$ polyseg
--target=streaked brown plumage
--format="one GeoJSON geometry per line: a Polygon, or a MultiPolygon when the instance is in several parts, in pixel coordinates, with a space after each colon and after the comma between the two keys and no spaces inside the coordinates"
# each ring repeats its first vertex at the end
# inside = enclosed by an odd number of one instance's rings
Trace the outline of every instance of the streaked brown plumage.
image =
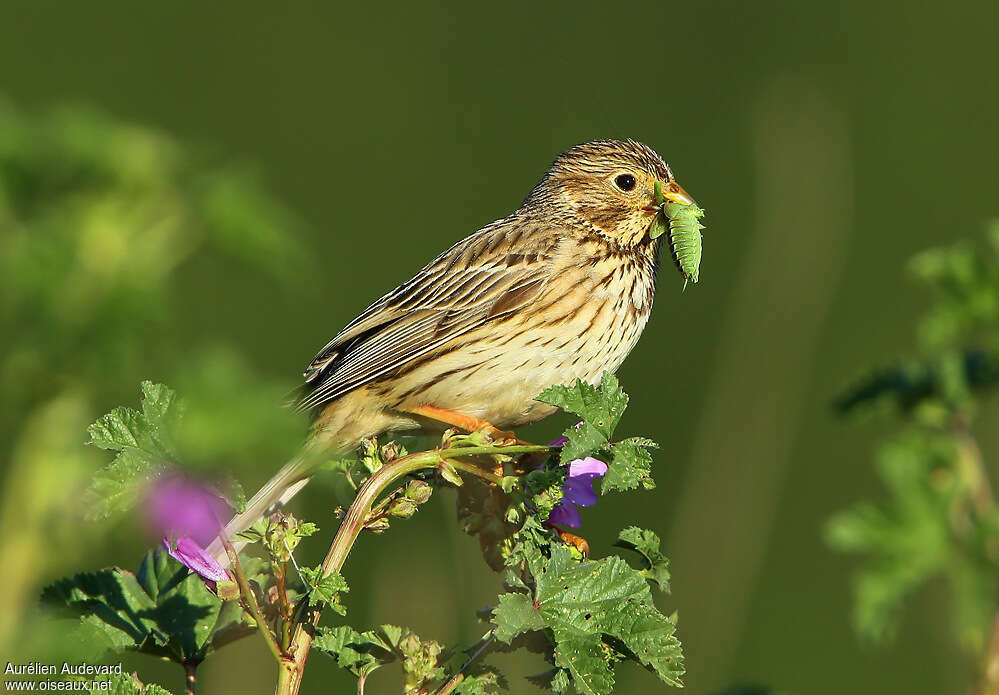
{"type": "MultiPolygon", "coordinates": [[[[668,198],[691,203],[664,160],[653,150],[637,142],[604,140],[579,145],[562,154],[514,213],[492,223],[445,251],[409,280],[371,305],[323,348],[305,371],[306,381],[299,406],[314,413],[310,449],[345,451],[354,448],[361,437],[428,426],[422,406],[440,408],[506,428],[533,422],[551,414],[555,409],[533,399],[546,387],[579,379],[595,384],[604,371],[615,371],[637,342],[652,309],[662,239],[649,239],[655,181],[659,179],[668,198]]],[[[276,501],[290,499],[306,481],[311,469],[304,456],[287,465],[227,528],[230,534],[251,523],[276,501]]]]}

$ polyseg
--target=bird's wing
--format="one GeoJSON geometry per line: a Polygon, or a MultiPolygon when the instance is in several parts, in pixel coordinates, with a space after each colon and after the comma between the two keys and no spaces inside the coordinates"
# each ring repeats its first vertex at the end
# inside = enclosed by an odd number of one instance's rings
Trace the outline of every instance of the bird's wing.
{"type": "Polygon", "coordinates": [[[316,408],[393,370],[417,359],[447,342],[490,321],[516,311],[535,299],[542,291],[551,273],[554,244],[532,243],[527,253],[521,240],[529,235],[534,243],[549,235],[522,220],[508,218],[495,223],[457,244],[426,266],[410,280],[375,302],[326,345],[306,369],[305,394],[297,405],[304,410],[316,408]]]}

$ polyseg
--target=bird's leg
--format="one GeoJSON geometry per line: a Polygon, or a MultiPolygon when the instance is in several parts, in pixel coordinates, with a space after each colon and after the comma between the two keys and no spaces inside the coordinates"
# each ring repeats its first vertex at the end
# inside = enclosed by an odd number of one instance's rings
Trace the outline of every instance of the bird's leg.
{"type": "Polygon", "coordinates": [[[519,442],[514,433],[498,429],[490,423],[482,419],[430,405],[421,405],[406,410],[408,412],[428,418],[470,432],[484,431],[489,434],[491,438],[497,441],[513,440],[519,442]]]}
{"type": "MultiPolygon", "coordinates": [[[[495,441],[512,443],[516,445],[533,446],[531,443],[518,439],[513,432],[500,430],[485,420],[446,409],[430,405],[423,405],[408,409],[408,412],[471,432],[484,431],[495,441]]],[[[493,468],[494,474],[502,476],[507,474],[500,458],[496,458],[496,462],[493,468]]]]}

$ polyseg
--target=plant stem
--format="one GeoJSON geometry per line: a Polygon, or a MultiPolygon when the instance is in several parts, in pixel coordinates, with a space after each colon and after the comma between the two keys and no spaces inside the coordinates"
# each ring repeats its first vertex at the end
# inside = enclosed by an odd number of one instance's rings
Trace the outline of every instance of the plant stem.
{"type": "MultiPolygon", "coordinates": [[[[533,453],[551,450],[545,446],[476,446],[418,452],[388,463],[378,470],[359,488],[356,496],[346,513],[321,567],[323,577],[340,571],[353,545],[364,526],[365,519],[380,495],[399,478],[421,470],[437,468],[445,459],[457,469],[477,476],[491,483],[499,483],[502,477],[471,464],[453,460],[459,457],[483,455],[533,453]]],[[[289,658],[283,662],[275,695],[297,695],[301,686],[305,665],[321,611],[313,610],[305,619],[296,625],[289,650],[289,658]]]]}
{"type": "MultiPolygon", "coordinates": [[[[991,515],[995,510],[995,499],[992,488],[979,446],[971,431],[966,416],[958,415],[953,420],[953,432],[957,449],[957,467],[970,491],[970,498],[973,510],[980,517],[991,515]]],[[[999,695],[999,610],[993,618],[993,625],[985,651],[982,666],[981,691],[982,695],[999,695]]]]}
{"type": "Polygon", "coordinates": [[[999,695],[999,615],[997,615],[993,623],[991,635],[985,652],[982,672],[981,695],[999,695]]]}
{"type": "Polygon", "coordinates": [[[259,630],[273,655],[280,664],[284,661],[282,651],[268,627],[265,619],[260,609],[253,591],[250,586],[234,548],[225,533],[219,535],[231,563],[244,603],[253,617],[259,630]]]}
{"type": "Polygon", "coordinates": [[[197,663],[189,662],[184,662],[183,665],[185,672],[185,691],[186,695],[196,695],[196,672],[198,665],[197,663]]]}
{"type": "Polygon", "coordinates": [[[995,507],[995,501],[988,475],[979,447],[964,418],[959,417],[955,419],[953,430],[956,441],[958,457],[958,467],[971,491],[971,498],[976,512],[981,516],[993,511],[995,507]]]}
{"type": "Polygon", "coordinates": [[[485,651],[489,647],[495,642],[495,635],[490,635],[468,659],[455,674],[436,691],[435,695],[448,695],[463,681],[465,672],[471,664],[479,658],[485,651]]]}
{"type": "Polygon", "coordinates": [[[473,474],[489,482],[500,485],[502,481],[502,476],[496,474],[485,470],[473,464],[468,463],[455,459],[451,459],[448,463],[457,470],[473,474]]]}
{"type": "Polygon", "coordinates": [[[286,584],[287,578],[288,562],[282,562],[275,571],[276,585],[278,593],[281,630],[280,628],[281,643],[282,651],[289,646],[293,613],[287,592],[286,584]]]}

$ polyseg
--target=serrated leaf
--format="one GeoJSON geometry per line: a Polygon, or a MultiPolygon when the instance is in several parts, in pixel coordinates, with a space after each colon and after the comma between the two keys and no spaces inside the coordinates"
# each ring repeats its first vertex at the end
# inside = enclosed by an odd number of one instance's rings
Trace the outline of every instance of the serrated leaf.
{"type": "Polygon", "coordinates": [[[454,692],[458,695],[496,695],[507,690],[509,685],[506,679],[497,668],[487,665],[470,666],[464,673],[464,678],[454,692]]]}
{"type": "Polygon", "coordinates": [[[593,632],[584,632],[568,629],[552,629],[556,646],[553,654],[556,665],[565,668],[571,675],[577,691],[586,695],[604,695],[613,691],[614,678],[603,652],[601,635],[593,632]]]}
{"type": "Polygon", "coordinates": [[[169,691],[155,684],[142,684],[135,674],[112,674],[107,678],[102,676],[98,679],[80,679],[87,684],[86,692],[116,695],[172,695],[169,691]],[[110,689],[104,687],[109,681],[110,689]]]}
{"type": "Polygon", "coordinates": [[[359,677],[365,676],[382,665],[398,660],[402,662],[405,679],[404,693],[431,692],[429,685],[443,677],[443,671],[438,660],[443,651],[440,644],[431,640],[423,640],[410,630],[392,625],[383,625],[377,630],[360,633],[346,626],[330,629],[321,629],[314,645],[328,655],[337,660],[338,665],[349,670],[359,677]]]}
{"type": "Polygon", "coordinates": [[[168,636],[158,629],[154,622],[145,617],[156,608],[155,602],[145,593],[133,574],[119,568],[113,568],[91,573],[82,573],[59,580],[43,589],[42,601],[55,605],[64,605],[74,610],[86,624],[97,629],[108,637],[112,648],[142,651],[144,647],[157,648],[167,644],[168,636]]]}
{"type": "MultiPolygon", "coordinates": [[[[892,439],[881,448],[877,461],[878,473],[890,492],[890,501],[883,506],[861,503],[834,516],[827,525],[826,534],[829,543],[844,551],[869,553],[873,560],[859,570],[854,581],[854,624],[860,635],[878,641],[890,637],[895,631],[903,602],[909,595],[939,572],[952,575],[952,580],[965,552],[954,553],[951,521],[957,487],[931,484],[933,472],[948,470],[956,454],[953,442],[945,434],[915,429],[892,439]]],[[[969,592],[957,597],[957,604],[975,593],[969,592]]]]}
{"type": "Polygon", "coordinates": [[[670,574],[668,568],[668,558],[660,551],[661,542],[658,536],[651,531],[637,527],[628,527],[621,531],[617,540],[614,545],[632,550],[640,554],[644,559],[645,567],[641,572],[646,579],[655,583],[662,592],[669,593],[669,586],[670,574]]]}
{"type": "Polygon", "coordinates": [[[234,478],[229,478],[228,483],[229,494],[227,500],[229,504],[233,509],[236,514],[242,513],[245,509],[247,498],[242,484],[234,478]]]}
{"type": "Polygon", "coordinates": [[[365,637],[373,641],[380,640],[386,645],[386,649],[394,650],[397,649],[402,638],[408,631],[402,627],[388,624],[384,624],[379,627],[378,631],[374,633],[369,631],[364,633],[365,637]]]}
{"type": "Polygon", "coordinates": [[[567,691],[570,683],[570,675],[568,670],[559,668],[553,676],[550,682],[551,689],[557,693],[563,693],[567,691]]]}
{"type": "Polygon", "coordinates": [[[566,466],[574,460],[584,458],[606,447],[609,440],[598,430],[588,423],[582,422],[577,426],[571,427],[563,432],[563,437],[568,441],[561,447],[560,462],[566,466]]]}
{"type": "Polygon", "coordinates": [[[116,512],[125,511],[134,505],[141,491],[164,463],[175,457],[173,433],[179,421],[181,410],[177,403],[176,394],[165,385],[144,381],[141,385],[143,395],[140,411],[124,407],[115,408],[88,428],[92,443],[101,448],[120,452],[110,464],[95,474],[86,503],[88,518],[103,519],[116,512]]]}
{"type": "Polygon", "coordinates": [[[381,639],[375,641],[369,639],[349,626],[339,626],[334,628],[321,627],[312,645],[337,661],[337,665],[360,677],[365,677],[381,666],[395,660],[394,654],[381,639]]]}
{"type": "Polygon", "coordinates": [[[499,597],[499,601],[493,613],[497,639],[508,643],[515,637],[524,632],[543,629],[546,625],[544,617],[533,604],[531,598],[525,594],[513,593],[507,593],[499,597]]]}
{"type": "Polygon", "coordinates": [[[251,634],[251,630],[243,622],[242,611],[224,603],[207,589],[203,582],[165,552],[158,549],[146,554],[136,574],[117,568],[81,574],[55,582],[43,591],[42,601],[67,607],[80,617],[81,621],[107,635],[112,649],[137,651],[178,661],[201,661],[211,651],[213,642],[221,632],[251,634]]]}
{"type": "Polygon", "coordinates": [[[601,485],[601,493],[631,490],[640,487],[647,489],[654,489],[655,483],[651,476],[651,470],[652,458],[647,449],[659,446],[653,441],[645,438],[636,437],[618,442],[611,446],[607,472],[603,478],[601,485]]]}
{"type": "Polygon", "coordinates": [[[566,430],[564,435],[569,441],[564,445],[561,459],[564,464],[593,452],[609,441],[628,404],[628,397],[621,388],[617,378],[609,372],[604,372],[599,389],[579,379],[571,386],[560,385],[548,387],[536,399],[577,415],[583,420],[583,425],[566,430]]]}
{"type": "Polygon", "coordinates": [[[335,571],[327,575],[323,576],[322,568],[315,568],[301,567],[300,571],[309,588],[309,600],[312,605],[325,604],[342,615],[346,613],[339,601],[339,594],[349,592],[348,586],[342,575],[335,571]]]}
{"type": "Polygon", "coordinates": [[[568,671],[563,668],[556,667],[542,673],[526,676],[528,680],[538,687],[544,689],[549,689],[557,693],[562,693],[566,691],[571,681],[571,677],[568,671]]]}
{"type": "MultiPolygon", "coordinates": [[[[91,437],[91,443],[100,448],[108,450],[118,450],[131,447],[139,449],[143,426],[142,422],[143,416],[139,412],[127,407],[118,407],[101,417],[87,429],[91,437]]],[[[146,441],[146,447],[150,448],[150,443],[146,441]]]]}
{"type": "Polygon", "coordinates": [[[534,597],[523,594],[504,594],[493,613],[497,639],[507,642],[523,632],[550,628],[555,641],[555,665],[568,669],[578,690],[596,695],[608,694],[614,684],[603,646],[605,637],[617,640],[630,652],[628,656],[648,667],[667,683],[678,686],[683,672],[683,659],[679,642],[675,636],[675,619],[664,616],[655,608],[646,579],[618,557],[610,557],[595,561],[576,562],[566,547],[553,543],[550,559],[534,558],[529,563],[535,582],[534,597]]]}
{"type": "Polygon", "coordinates": [[[313,522],[301,522],[296,529],[296,533],[299,538],[309,537],[319,531],[319,527],[313,522]]]}

